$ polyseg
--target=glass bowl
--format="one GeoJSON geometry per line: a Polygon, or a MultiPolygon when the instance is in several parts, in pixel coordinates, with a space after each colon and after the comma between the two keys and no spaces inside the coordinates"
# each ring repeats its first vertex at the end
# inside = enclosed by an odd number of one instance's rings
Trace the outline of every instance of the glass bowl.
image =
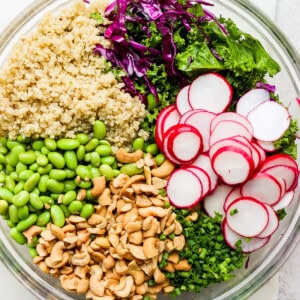
{"type": "MultiPolygon", "coordinates": [[[[242,299],[246,298],[271,278],[289,256],[300,238],[299,230],[300,222],[299,188],[297,188],[294,202],[287,210],[287,214],[276,233],[272,237],[268,245],[256,252],[251,254],[246,268],[237,272],[235,278],[229,281],[214,285],[202,290],[200,294],[187,294],[177,299],[242,299]]],[[[281,66],[282,71],[273,78],[269,78],[269,82],[276,85],[278,94],[289,109],[294,118],[300,119],[300,110],[295,98],[300,95],[300,82],[299,61],[296,52],[273,23],[264,15],[259,12],[245,0],[214,0],[215,6],[211,9],[216,14],[232,18],[240,28],[250,33],[261,41],[264,46],[274,59],[278,61],[281,66]]],[[[43,273],[33,264],[32,260],[24,246],[19,246],[9,237],[7,225],[1,219],[0,224],[0,257],[10,271],[29,289],[40,299],[83,299],[84,297],[65,292],[60,286],[59,280],[43,273]]],[[[0,66],[3,64],[13,45],[22,35],[34,28],[45,11],[57,10],[71,2],[70,0],[41,0],[35,2],[21,13],[3,32],[0,39],[0,66]]]]}

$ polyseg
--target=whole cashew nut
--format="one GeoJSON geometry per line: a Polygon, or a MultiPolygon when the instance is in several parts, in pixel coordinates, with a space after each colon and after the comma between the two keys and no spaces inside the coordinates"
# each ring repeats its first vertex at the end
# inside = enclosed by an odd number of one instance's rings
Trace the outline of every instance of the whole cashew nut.
{"type": "Polygon", "coordinates": [[[129,295],[133,286],[134,282],[133,277],[131,276],[121,277],[120,284],[117,286],[115,286],[114,291],[113,291],[116,296],[122,298],[127,298],[129,295]],[[125,282],[125,287],[124,284],[124,280],[125,282]]]}
{"type": "Polygon", "coordinates": [[[144,154],[142,150],[139,149],[134,152],[130,153],[125,150],[124,148],[120,148],[116,153],[116,158],[118,162],[123,163],[132,163],[136,162],[142,158],[144,154]]]}

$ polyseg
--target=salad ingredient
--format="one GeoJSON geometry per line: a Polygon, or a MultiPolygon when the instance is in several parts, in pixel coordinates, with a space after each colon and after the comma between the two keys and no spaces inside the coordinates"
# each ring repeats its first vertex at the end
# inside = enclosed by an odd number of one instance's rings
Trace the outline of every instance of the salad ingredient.
{"type": "Polygon", "coordinates": [[[254,198],[248,197],[241,197],[230,204],[226,213],[226,218],[228,226],[235,232],[240,235],[246,237],[251,237],[258,236],[266,227],[269,221],[269,217],[268,212],[265,205],[254,198]],[[252,221],[255,219],[255,222],[252,221]]]}
{"type": "Polygon", "coordinates": [[[276,146],[275,148],[274,142],[270,141],[266,141],[256,140],[257,143],[264,151],[268,152],[272,152],[276,151],[276,146]]]}
{"type": "MultiPolygon", "coordinates": [[[[103,14],[106,3],[98,0],[97,6],[86,6],[82,1],[78,1],[69,7],[55,14],[49,13],[42,18],[36,30],[24,36],[15,46],[0,74],[0,118],[1,124],[0,135],[15,139],[19,135],[36,138],[41,137],[74,137],[77,132],[86,132],[90,131],[95,120],[100,119],[105,123],[107,131],[106,138],[117,146],[129,145],[135,136],[141,122],[146,114],[145,106],[140,103],[139,99],[131,96],[123,91],[124,85],[118,80],[111,67],[104,58],[95,57],[93,53],[93,46],[98,43],[108,46],[109,42],[98,34],[100,27],[96,27],[96,21],[90,17],[90,13],[96,9],[103,14]]],[[[103,25],[107,24],[107,20],[103,18],[103,25]]]]}
{"type": "Polygon", "coordinates": [[[274,206],[273,204],[273,209],[276,211],[278,211],[287,207],[291,204],[293,200],[295,195],[295,190],[287,192],[274,206]]]}
{"type": "Polygon", "coordinates": [[[230,104],[232,99],[233,91],[231,86],[224,77],[217,73],[207,73],[197,77],[190,85],[188,92],[188,98],[190,106],[194,109],[203,109],[210,112],[217,113],[215,114],[225,111],[230,104]]]}
{"type": "Polygon", "coordinates": [[[253,129],[253,136],[258,139],[264,141],[275,141],[282,137],[282,136],[286,131],[289,127],[290,123],[290,116],[288,111],[283,106],[276,102],[272,101],[266,101],[259,105],[249,112],[247,118],[252,125],[253,129]]]}
{"type": "Polygon", "coordinates": [[[187,85],[181,89],[178,93],[176,99],[176,107],[178,111],[181,116],[185,114],[188,111],[192,110],[192,107],[190,106],[189,99],[189,85],[187,85]]]}
{"type": "Polygon", "coordinates": [[[277,229],[279,225],[279,220],[277,215],[276,212],[272,206],[265,204],[265,206],[267,209],[269,218],[267,226],[263,231],[263,232],[258,235],[257,237],[260,238],[265,238],[271,236],[277,229]]]}

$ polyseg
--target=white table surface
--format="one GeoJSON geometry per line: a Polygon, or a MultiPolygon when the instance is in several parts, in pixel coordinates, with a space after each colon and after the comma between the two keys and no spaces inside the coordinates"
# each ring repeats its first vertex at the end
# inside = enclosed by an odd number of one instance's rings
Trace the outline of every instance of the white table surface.
{"type": "MultiPolygon", "coordinates": [[[[300,245],[298,245],[291,257],[285,263],[279,272],[273,278],[251,297],[251,300],[300,300],[300,245]]],[[[275,21],[294,44],[300,54],[300,0],[250,0],[275,21]]],[[[19,300],[35,300],[36,298],[26,289],[13,276],[5,267],[0,260],[0,299],[19,300]]],[[[10,21],[27,5],[34,0],[1,0],[0,7],[0,30],[10,21]]]]}

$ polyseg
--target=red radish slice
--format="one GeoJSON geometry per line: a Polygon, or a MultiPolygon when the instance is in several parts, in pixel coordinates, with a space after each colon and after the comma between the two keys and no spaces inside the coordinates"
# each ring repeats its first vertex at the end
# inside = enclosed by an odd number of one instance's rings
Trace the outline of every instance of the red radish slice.
{"type": "Polygon", "coordinates": [[[179,164],[181,163],[173,154],[169,152],[168,147],[170,142],[169,141],[170,137],[172,132],[176,131],[176,125],[173,126],[167,130],[167,131],[164,135],[164,140],[163,138],[161,149],[164,154],[168,160],[175,164],[179,164]]]}
{"type": "Polygon", "coordinates": [[[294,168],[298,169],[298,165],[297,161],[290,156],[290,155],[281,153],[283,154],[275,154],[271,156],[268,157],[264,162],[261,168],[261,171],[270,167],[279,165],[283,165],[294,168]]]}
{"type": "Polygon", "coordinates": [[[240,187],[236,187],[232,188],[232,189],[227,196],[225,200],[223,208],[225,212],[226,210],[227,212],[227,210],[231,203],[238,199],[238,198],[242,197],[241,190],[240,192],[240,187]]]}
{"type": "Polygon", "coordinates": [[[253,135],[256,139],[264,141],[275,141],[281,137],[285,132],[288,128],[290,124],[290,115],[286,108],[280,104],[274,101],[266,101],[259,105],[250,112],[247,117],[252,125],[253,129],[253,135]]]}
{"type": "Polygon", "coordinates": [[[184,124],[186,120],[187,119],[193,114],[196,112],[201,111],[205,111],[201,109],[194,109],[196,110],[192,110],[188,111],[185,113],[180,117],[179,123],[184,124]]]}
{"type": "Polygon", "coordinates": [[[190,171],[196,174],[200,181],[201,181],[203,189],[202,194],[203,194],[202,197],[206,196],[206,195],[211,189],[211,183],[210,178],[206,171],[204,169],[193,166],[187,166],[189,167],[185,167],[185,169],[190,171]]]}
{"type": "Polygon", "coordinates": [[[255,175],[244,184],[243,184],[241,188],[241,192],[242,196],[247,197],[252,197],[266,204],[273,205],[277,203],[280,199],[282,194],[282,187],[279,181],[275,177],[265,173],[256,173],[255,175]]]}
{"type": "Polygon", "coordinates": [[[254,148],[258,151],[260,158],[260,163],[263,163],[265,161],[266,157],[266,153],[260,146],[253,142],[251,143],[254,148]]]}
{"type": "Polygon", "coordinates": [[[263,231],[263,232],[258,235],[257,237],[260,238],[265,238],[271,236],[277,229],[279,225],[279,220],[276,213],[273,208],[269,205],[265,205],[268,211],[269,219],[267,226],[263,231]]]}
{"type": "Polygon", "coordinates": [[[217,73],[207,73],[203,75],[198,76],[191,84],[189,90],[189,100],[190,106],[194,109],[204,109],[211,112],[216,113],[220,113],[226,110],[230,103],[232,99],[233,89],[229,83],[224,77],[217,73]]]}
{"type": "Polygon", "coordinates": [[[277,211],[284,208],[288,207],[292,202],[294,198],[295,194],[295,191],[292,191],[288,192],[281,198],[279,202],[274,205],[273,208],[276,212],[277,211]]]}
{"type": "Polygon", "coordinates": [[[208,155],[206,154],[200,154],[196,159],[190,166],[194,166],[202,169],[207,173],[210,179],[211,185],[210,192],[214,190],[217,186],[218,182],[218,176],[215,172],[212,167],[211,161],[208,155]]]}
{"type": "Polygon", "coordinates": [[[180,115],[182,115],[186,112],[192,110],[192,108],[189,103],[188,97],[189,85],[187,85],[181,89],[177,95],[176,100],[176,106],[178,111],[180,115]]]}
{"type": "Polygon", "coordinates": [[[214,192],[204,198],[203,202],[203,206],[206,212],[210,217],[214,217],[217,213],[221,214],[224,218],[225,214],[225,213],[223,208],[225,200],[227,196],[230,192],[232,189],[232,187],[224,184],[220,184],[214,191],[214,192]]]}
{"type": "Polygon", "coordinates": [[[238,101],[236,107],[236,112],[241,115],[246,116],[250,113],[249,112],[259,105],[266,101],[270,101],[270,95],[268,91],[264,89],[258,88],[249,91],[242,96],[238,101]]]}
{"type": "Polygon", "coordinates": [[[211,133],[210,140],[210,145],[212,145],[216,142],[222,139],[229,138],[235,136],[239,136],[237,135],[243,136],[250,141],[251,141],[252,137],[252,135],[247,129],[247,128],[240,123],[233,121],[225,120],[219,122],[211,133]]]}
{"type": "Polygon", "coordinates": [[[226,112],[218,114],[212,121],[211,124],[211,130],[212,132],[219,122],[224,121],[234,121],[243,125],[247,128],[250,133],[253,133],[253,129],[251,123],[243,116],[235,112],[226,112]]]}
{"type": "Polygon", "coordinates": [[[192,207],[198,203],[202,197],[202,192],[203,190],[201,182],[196,174],[188,170],[182,169],[178,169],[172,173],[168,181],[166,189],[171,204],[178,208],[188,208],[192,207]]]}
{"type": "Polygon", "coordinates": [[[264,238],[259,238],[253,237],[249,239],[237,234],[232,230],[231,230],[226,221],[226,218],[222,223],[223,232],[224,234],[224,238],[229,247],[234,248],[232,249],[237,249],[237,243],[241,248],[242,252],[246,253],[250,253],[258,250],[267,244],[270,239],[271,236],[264,238]]]}
{"type": "Polygon", "coordinates": [[[181,162],[181,164],[190,164],[199,154],[202,150],[203,146],[202,137],[198,130],[194,127],[190,125],[186,124],[180,124],[170,127],[175,129],[169,134],[168,144],[167,145],[169,153],[177,160],[181,162]]]}
{"type": "Polygon", "coordinates": [[[231,185],[239,184],[245,182],[249,177],[252,173],[254,167],[252,158],[244,151],[240,148],[231,146],[221,148],[216,152],[212,158],[212,166],[215,172],[220,176],[224,183],[231,185]]]}
{"type": "Polygon", "coordinates": [[[256,142],[261,148],[267,152],[272,152],[276,150],[276,149],[273,142],[271,141],[264,141],[256,140],[256,142]]]}
{"type": "Polygon", "coordinates": [[[273,166],[266,169],[265,168],[260,172],[263,172],[271,175],[275,177],[279,180],[283,180],[285,183],[285,187],[287,192],[292,190],[296,188],[298,181],[299,173],[298,169],[291,167],[283,165],[276,165],[278,166],[273,166]]]}
{"type": "Polygon", "coordinates": [[[180,119],[180,116],[175,106],[174,109],[170,110],[165,116],[163,119],[162,126],[162,137],[166,131],[171,127],[178,124],[180,119]]]}
{"type": "Polygon", "coordinates": [[[194,113],[189,116],[184,122],[184,124],[188,124],[195,127],[200,133],[203,139],[203,152],[205,152],[209,150],[210,130],[210,126],[211,120],[215,117],[214,113],[202,110],[195,110],[194,113]]]}
{"type": "Polygon", "coordinates": [[[266,206],[262,203],[258,201],[254,198],[248,197],[241,197],[234,201],[228,208],[226,212],[226,217],[228,226],[235,232],[240,235],[246,237],[254,237],[262,233],[267,226],[269,218],[268,212],[266,206]]]}

